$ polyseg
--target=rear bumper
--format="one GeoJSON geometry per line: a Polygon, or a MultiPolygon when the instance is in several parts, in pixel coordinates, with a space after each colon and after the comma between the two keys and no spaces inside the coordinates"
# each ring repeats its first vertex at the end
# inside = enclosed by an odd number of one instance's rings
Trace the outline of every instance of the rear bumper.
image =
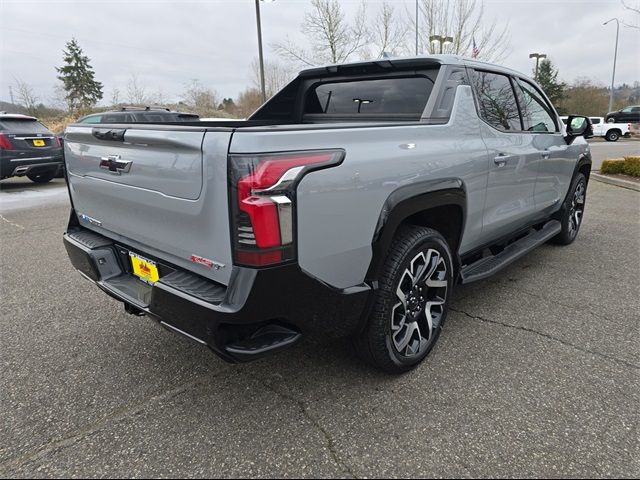
{"type": "Polygon", "coordinates": [[[160,278],[154,285],[148,285],[132,275],[128,263],[128,248],[86,229],[71,228],[64,236],[64,243],[72,264],[84,276],[112,297],[125,303],[128,311],[148,314],[166,327],[209,347],[222,358],[231,362],[247,362],[293,345],[302,335],[345,336],[357,330],[372,289],[365,285],[347,290],[337,290],[305,274],[298,265],[289,265],[260,270],[234,267],[228,287],[151,258],[159,264],[160,278]]]}
{"type": "Polygon", "coordinates": [[[36,173],[47,170],[59,170],[63,163],[63,158],[61,153],[52,155],[31,157],[19,157],[13,158],[7,155],[0,158],[0,177],[5,178],[15,176],[23,176],[32,173],[36,173]]]}

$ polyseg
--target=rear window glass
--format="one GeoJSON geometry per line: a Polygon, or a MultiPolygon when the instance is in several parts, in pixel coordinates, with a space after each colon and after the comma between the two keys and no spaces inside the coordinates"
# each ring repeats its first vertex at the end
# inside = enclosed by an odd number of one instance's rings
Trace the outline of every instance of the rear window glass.
{"type": "Polygon", "coordinates": [[[593,125],[594,124],[598,124],[602,121],[601,120],[600,118],[592,118],[590,119],[593,125]]]}
{"type": "Polygon", "coordinates": [[[307,95],[304,112],[306,114],[348,115],[387,114],[411,114],[419,116],[423,113],[433,87],[433,81],[429,78],[422,76],[417,77],[372,79],[344,82],[324,83],[311,88],[307,95]]]}
{"type": "Polygon", "coordinates": [[[48,129],[43,125],[39,122],[34,120],[16,119],[5,119],[0,120],[0,130],[24,133],[50,133],[48,129]]]}

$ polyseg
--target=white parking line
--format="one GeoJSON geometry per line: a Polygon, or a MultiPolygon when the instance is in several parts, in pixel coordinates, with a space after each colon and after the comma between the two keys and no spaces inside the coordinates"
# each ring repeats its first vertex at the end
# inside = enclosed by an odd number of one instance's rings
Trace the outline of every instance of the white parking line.
{"type": "Polygon", "coordinates": [[[14,192],[0,191],[0,212],[29,208],[42,205],[57,204],[68,202],[68,193],[66,187],[60,186],[61,187],[43,189],[43,190],[34,189],[18,191],[14,192]]]}

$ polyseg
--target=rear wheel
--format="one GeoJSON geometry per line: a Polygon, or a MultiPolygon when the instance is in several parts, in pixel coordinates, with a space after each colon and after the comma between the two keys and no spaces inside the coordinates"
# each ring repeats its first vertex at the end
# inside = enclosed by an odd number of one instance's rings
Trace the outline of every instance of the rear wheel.
{"type": "Polygon", "coordinates": [[[37,173],[30,173],[26,176],[32,181],[36,183],[46,183],[50,181],[56,176],[57,170],[48,170],[37,173]]]}
{"type": "Polygon", "coordinates": [[[620,132],[619,132],[616,130],[610,130],[606,133],[605,138],[608,141],[616,142],[620,137],[620,132]]]}
{"type": "Polygon", "coordinates": [[[574,178],[572,182],[571,187],[560,212],[562,229],[560,233],[552,239],[553,243],[564,245],[571,244],[576,238],[582,222],[586,200],[587,183],[584,174],[578,173],[574,178]]]}
{"type": "Polygon", "coordinates": [[[402,229],[397,235],[389,251],[379,283],[373,309],[365,329],[354,340],[357,351],[364,360],[376,367],[391,373],[400,373],[410,370],[423,361],[436,343],[447,315],[449,298],[452,287],[453,271],[451,252],[445,239],[436,231],[427,227],[409,226],[402,229]]]}

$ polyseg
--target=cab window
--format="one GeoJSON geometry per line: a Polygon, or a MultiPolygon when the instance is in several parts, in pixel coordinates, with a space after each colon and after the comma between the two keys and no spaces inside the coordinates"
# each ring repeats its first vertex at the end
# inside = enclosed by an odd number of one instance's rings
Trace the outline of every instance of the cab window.
{"type": "Polygon", "coordinates": [[[558,127],[555,120],[555,115],[551,107],[537,88],[533,84],[521,79],[517,79],[518,86],[520,91],[520,107],[522,112],[524,127],[526,131],[538,133],[547,133],[558,132],[558,127]]]}
{"type": "Polygon", "coordinates": [[[522,128],[518,106],[513,88],[509,77],[505,75],[491,72],[479,71],[475,71],[473,77],[473,86],[477,96],[479,105],[480,115],[488,124],[501,131],[521,131],[522,128]]]}

